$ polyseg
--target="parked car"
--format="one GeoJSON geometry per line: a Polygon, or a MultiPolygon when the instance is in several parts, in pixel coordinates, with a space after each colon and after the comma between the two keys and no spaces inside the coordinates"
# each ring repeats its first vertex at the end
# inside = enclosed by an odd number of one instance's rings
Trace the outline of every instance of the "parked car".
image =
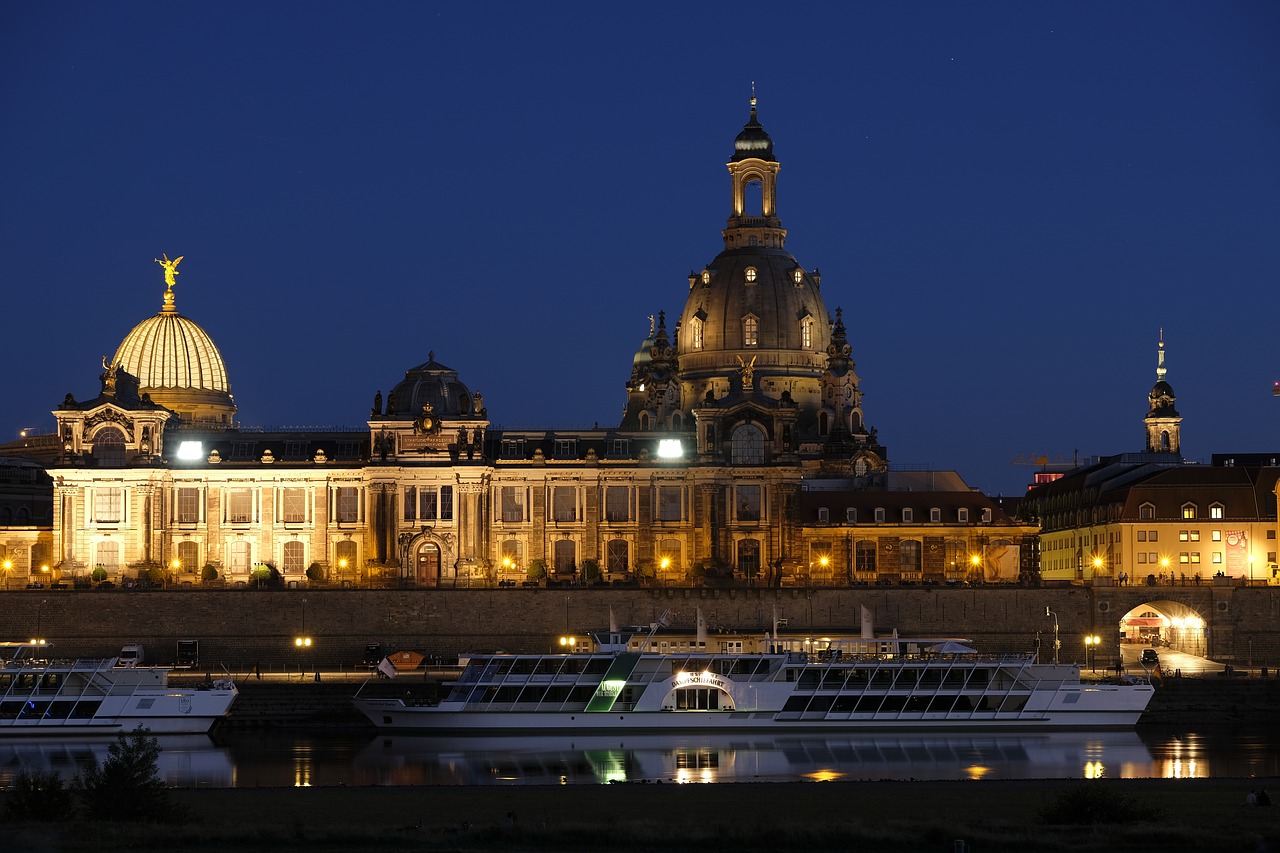
{"type": "Polygon", "coordinates": [[[1159,658],[1158,653],[1153,649],[1149,648],[1143,650],[1140,657],[1140,661],[1143,666],[1155,666],[1159,664],[1159,658]]]}

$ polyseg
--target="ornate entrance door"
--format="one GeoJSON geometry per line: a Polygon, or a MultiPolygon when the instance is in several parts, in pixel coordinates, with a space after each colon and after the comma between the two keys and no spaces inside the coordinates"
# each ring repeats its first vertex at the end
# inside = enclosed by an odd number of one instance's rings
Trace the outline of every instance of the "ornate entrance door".
{"type": "Polygon", "coordinates": [[[440,575],[441,555],[438,546],[429,542],[424,542],[418,548],[416,553],[414,581],[418,586],[437,587],[440,575]]]}

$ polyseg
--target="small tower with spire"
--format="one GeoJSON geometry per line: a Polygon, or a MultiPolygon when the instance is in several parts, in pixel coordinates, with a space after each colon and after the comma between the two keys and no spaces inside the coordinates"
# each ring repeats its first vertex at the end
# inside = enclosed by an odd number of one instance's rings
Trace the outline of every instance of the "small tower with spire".
{"type": "Polygon", "coordinates": [[[1170,384],[1166,381],[1167,369],[1165,365],[1165,343],[1163,339],[1163,328],[1160,333],[1156,374],[1158,379],[1149,394],[1149,411],[1144,420],[1146,431],[1146,451],[1152,453],[1168,453],[1180,455],[1180,431],[1181,417],[1175,408],[1176,396],[1170,384]]]}

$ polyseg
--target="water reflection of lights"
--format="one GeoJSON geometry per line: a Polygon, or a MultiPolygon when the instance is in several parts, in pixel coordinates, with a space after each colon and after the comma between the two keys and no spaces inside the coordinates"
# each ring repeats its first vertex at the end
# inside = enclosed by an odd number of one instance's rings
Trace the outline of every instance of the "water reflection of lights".
{"type": "Polygon", "coordinates": [[[1199,764],[1195,758],[1186,758],[1176,757],[1163,763],[1161,778],[1185,779],[1199,778],[1203,776],[1199,764]]]}
{"type": "Polygon", "coordinates": [[[313,772],[313,752],[310,744],[300,744],[295,746],[293,758],[294,772],[294,787],[311,787],[313,772]]]}
{"type": "Polygon", "coordinates": [[[982,765],[971,765],[965,768],[965,775],[972,780],[981,780],[990,773],[990,768],[982,765]]]}
{"type": "Polygon", "coordinates": [[[693,783],[714,783],[716,780],[715,768],[703,767],[705,768],[683,768],[678,770],[676,774],[675,781],[680,784],[693,783]]]}
{"type": "Polygon", "coordinates": [[[834,781],[844,777],[846,774],[832,769],[824,768],[803,775],[805,778],[811,781],[823,782],[828,781],[834,781]]]}
{"type": "Polygon", "coordinates": [[[1101,779],[1106,777],[1105,766],[1099,761],[1087,761],[1084,766],[1084,779],[1101,779]]]}

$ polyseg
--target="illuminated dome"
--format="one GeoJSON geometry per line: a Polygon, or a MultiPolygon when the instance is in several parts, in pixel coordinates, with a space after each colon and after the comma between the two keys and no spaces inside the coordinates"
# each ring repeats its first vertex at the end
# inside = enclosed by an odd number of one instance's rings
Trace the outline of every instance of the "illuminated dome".
{"type": "Polygon", "coordinates": [[[185,422],[231,425],[236,411],[223,359],[217,347],[202,327],[177,312],[171,287],[165,292],[162,311],[140,323],[126,336],[116,352],[112,362],[139,379],[139,392],[149,394],[152,401],[176,412],[185,422]]]}

